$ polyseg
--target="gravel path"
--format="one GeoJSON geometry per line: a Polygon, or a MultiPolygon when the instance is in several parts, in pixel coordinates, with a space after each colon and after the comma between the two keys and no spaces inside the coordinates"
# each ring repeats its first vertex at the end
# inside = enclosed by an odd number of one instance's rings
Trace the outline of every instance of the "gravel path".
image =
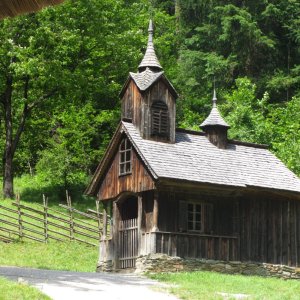
{"type": "Polygon", "coordinates": [[[27,283],[37,288],[49,296],[54,300],[78,299],[91,300],[98,299],[120,300],[118,299],[143,300],[176,300],[177,298],[171,295],[156,290],[165,289],[163,285],[155,281],[142,277],[130,274],[117,274],[95,273],[60,271],[25,268],[13,267],[0,267],[0,276],[5,277],[11,280],[27,283]]]}

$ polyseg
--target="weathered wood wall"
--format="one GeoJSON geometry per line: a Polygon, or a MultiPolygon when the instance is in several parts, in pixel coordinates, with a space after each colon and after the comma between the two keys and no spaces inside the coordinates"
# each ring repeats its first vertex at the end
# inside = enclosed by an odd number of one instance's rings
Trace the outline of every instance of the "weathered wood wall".
{"type": "Polygon", "coordinates": [[[175,139],[175,128],[176,102],[174,96],[170,92],[167,86],[162,80],[158,80],[151,88],[142,94],[140,92],[133,80],[131,80],[123,96],[122,101],[122,117],[125,118],[132,119],[132,122],[140,132],[142,137],[148,139],[160,140],[161,138],[151,136],[151,107],[154,102],[159,100],[163,102],[168,106],[169,118],[170,133],[170,137],[169,141],[174,143],[175,139]]]}
{"type": "Polygon", "coordinates": [[[159,195],[159,230],[163,231],[174,232],[179,231],[179,229],[183,227],[180,223],[180,202],[184,201],[189,202],[203,202],[212,205],[212,220],[210,220],[209,233],[213,234],[226,235],[237,234],[237,226],[236,222],[237,218],[237,201],[234,201],[232,198],[226,197],[202,195],[198,193],[166,192],[161,192],[159,195]]]}
{"type": "Polygon", "coordinates": [[[138,88],[134,82],[135,81],[131,80],[127,88],[121,101],[122,109],[122,118],[124,118],[131,119],[133,124],[136,126],[139,131],[140,131],[141,125],[141,112],[142,100],[142,96],[138,88]]]}
{"type": "Polygon", "coordinates": [[[153,253],[153,248],[155,253],[164,253],[171,256],[178,256],[184,258],[201,258],[219,260],[229,260],[234,261],[239,259],[238,242],[238,238],[233,236],[206,235],[200,234],[182,233],[164,232],[161,231],[142,234],[142,248],[141,253],[144,254],[153,253]]]}
{"type": "Polygon", "coordinates": [[[240,226],[240,242],[241,260],[246,261],[251,261],[264,262],[294,266],[300,266],[300,201],[286,200],[279,198],[268,199],[261,195],[259,196],[240,199],[240,216],[239,220],[240,226]]]}
{"type": "Polygon", "coordinates": [[[154,189],[154,182],[152,178],[147,171],[142,163],[138,158],[137,154],[133,148],[132,153],[132,173],[130,174],[119,176],[119,152],[117,152],[109,169],[106,173],[99,190],[98,198],[102,200],[113,198],[120,194],[121,192],[128,191],[136,193],[140,192],[154,189]]]}
{"type": "MultiPolygon", "coordinates": [[[[159,196],[159,231],[173,233],[178,232],[180,227],[180,201],[204,201],[213,204],[213,214],[211,230],[210,234],[214,236],[224,236],[239,237],[239,241],[230,244],[230,248],[235,257],[239,257],[243,261],[264,262],[294,266],[300,266],[300,202],[296,200],[290,200],[283,197],[258,192],[239,196],[225,197],[201,195],[201,193],[195,194],[191,193],[161,192],[159,196]]],[[[174,246],[179,247],[176,251],[183,256],[191,255],[189,248],[193,249],[196,245],[195,238],[187,238],[179,237],[174,245],[173,237],[170,241],[163,245],[171,245],[171,253],[174,246]],[[178,240],[189,244],[184,248],[178,240]]],[[[158,240],[157,248],[166,253],[160,245],[161,241],[158,240]]],[[[212,250],[206,257],[211,258],[212,250]]],[[[219,255],[214,258],[218,259],[219,255]]],[[[213,250],[217,252],[220,250],[213,250]]]]}
{"type": "Polygon", "coordinates": [[[144,192],[142,195],[142,208],[143,206],[142,213],[142,231],[147,232],[151,231],[151,230],[153,227],[153,208],[154,202],[153,200],[154,196],[154,192],[152,191],[148,191],[150,192],[144,192]]]}
{"type": "Polygon", "coordinates": [[[175,125],[176,113],[176,104],[175,100],[173,96],[170,92],[166,84],[161,80],[159,80],[147,91],[143,97],[144,99],[141,112],[142,116],[141,120],[142,124],[141,131],[142,129],[142,136],[147,139],[151,139],[160,140],[160,137],[151,137],[151,107],[154,102],[159,100],[163,102],[167,105],[168,109],[169,117],[169,135],[170,133],[169,140],[171,142],[175,142],[175,129],[176,123],[175,125]]]}

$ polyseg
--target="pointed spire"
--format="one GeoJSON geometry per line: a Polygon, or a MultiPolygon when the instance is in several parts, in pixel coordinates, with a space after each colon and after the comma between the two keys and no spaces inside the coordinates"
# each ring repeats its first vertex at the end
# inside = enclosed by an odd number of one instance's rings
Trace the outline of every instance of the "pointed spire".
{"type": "Polygon", "coordinates": [[[218,148],[225,149],[227,144],[227,131],[230,127],[225,121],[222,117],[217,107],[217,103],[216,90],[214,86],[213,96],[212,103],[213,101],[213,106],[211,111],[209,115],[205,120],[200,126],[200,127],[206,134],[206,135],[210,142],[217,146],[218,148]]]}
{"type": "Polygon", "coordinates": [[[153,70],[162,70],[162,68],[155,53],[155,51],[153,41],[153,31],[154,33],[153,27],[153,23],[151,19],[149,22],[148,34],[149,32],[148,39],[147,48],[143,59],[138,68],[140,72],[145,70],[148,67],[153,70]]]}
{"type": "Polygon", "coordinates": [[[200,126],[200,128],[202,128],[206,126],[221,126],[229,128],[230,127],[225,121],[222,117],[217,107],[217,103],[216,90],[214,86],[214,88],[212,102],[213,102],[213,106],[211,111],[209,115],[205,120],[200,126]]]}

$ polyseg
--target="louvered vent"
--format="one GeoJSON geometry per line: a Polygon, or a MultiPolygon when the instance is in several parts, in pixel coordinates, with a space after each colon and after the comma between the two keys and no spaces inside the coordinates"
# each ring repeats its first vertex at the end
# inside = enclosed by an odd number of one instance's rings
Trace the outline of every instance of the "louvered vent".
{"type": "Polygon", "coordinates": [[[164,102],[160,101],[156,101],[152,106],[152,131],[151,129],[152,136],[158,136],[167,138],[169,134],[169,121],[168,108],[166,104],[164,102]]]}

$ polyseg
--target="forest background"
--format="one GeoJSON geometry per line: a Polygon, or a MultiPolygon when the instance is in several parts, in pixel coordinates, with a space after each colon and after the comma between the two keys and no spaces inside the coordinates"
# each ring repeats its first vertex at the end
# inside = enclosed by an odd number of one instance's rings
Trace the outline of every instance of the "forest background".
{"type": "Polygon", "coordinates": [[[169,80],[173,83],[180,96],[177,102],[177,126],[197,130],[210,111],[214,77],[216,82],[219,107],[226,121],[231,125],[230,138],[265,144],[293,171],[300,176],[300,2],[296,0],[232,1],[176,0],[138,0],[66,0],[63,4],[37,13],[0,21],[0,134],[0,149],[4,159],[1,161],[4,197],[13,197],[13,177],[29,188],[30,192],[47,193],[56,197],[63,197],[65,189],[69,189],[75,195],[81,195],[103,154],[120,119],[120,101],[118,95],[130,71],[136,71],[146,49],[149,17],[153,18],[155,26],[155,46],[157,55],[169,80]]]}

